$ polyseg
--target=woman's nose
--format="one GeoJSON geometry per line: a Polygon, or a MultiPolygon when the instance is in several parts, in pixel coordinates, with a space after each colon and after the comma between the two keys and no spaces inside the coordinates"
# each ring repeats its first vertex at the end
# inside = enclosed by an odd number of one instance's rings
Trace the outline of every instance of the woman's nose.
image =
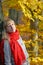
{"type": "Polygon", "coordinates": [[[10,27],[12,27],[12,25],[7,26],[10,27]]]}

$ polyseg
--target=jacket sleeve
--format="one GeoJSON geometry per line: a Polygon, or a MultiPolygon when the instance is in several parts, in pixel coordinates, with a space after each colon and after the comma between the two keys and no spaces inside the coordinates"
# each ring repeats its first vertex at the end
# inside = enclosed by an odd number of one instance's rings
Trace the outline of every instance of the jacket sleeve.
{"type": "Polygon", "coordinates": [[[21,37],[21,35],[18,41],[23,50],[26,57],[26,61],[21,65],[30,65],[30,60],[28,60],[29,56],[28,52],[27,51],[24,43],[21,37]]]}
{"type": "Polygon", "coordinates": [[[11,62],[11,52],[8,40],[5,40],[4,43],[4,55],[5,61],[5,65],[12,65],[11,62]]]}
{"type": "Polygon", "coordinates": [[[29,55],[27,51],[24,43],[21,37],[21,35],[18,41],[23,50],[26,57],[27,59],[29,56],[29,55]]]}

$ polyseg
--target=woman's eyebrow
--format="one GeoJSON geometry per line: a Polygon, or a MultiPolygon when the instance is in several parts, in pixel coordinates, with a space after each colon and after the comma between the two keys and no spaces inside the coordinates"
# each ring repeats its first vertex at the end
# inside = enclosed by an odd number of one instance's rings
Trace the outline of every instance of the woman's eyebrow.
{"type": "Polygon", "coordinates": [[[9,22],[8,25],[10,24],[9,22]]]}

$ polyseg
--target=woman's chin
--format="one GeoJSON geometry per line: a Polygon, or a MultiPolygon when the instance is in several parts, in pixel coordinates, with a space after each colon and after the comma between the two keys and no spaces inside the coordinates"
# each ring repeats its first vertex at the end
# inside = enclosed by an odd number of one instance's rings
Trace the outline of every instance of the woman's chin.
{"type": "Polygon", "coordinates": [[[11,33],[12,33],[16,31],[17,30],[9,30],[6,32],[11,33]]]}
{"type": "Polygon", "coordinates": [[[16,31],[8,31],[8,33],[12,33],[16,31]]]}

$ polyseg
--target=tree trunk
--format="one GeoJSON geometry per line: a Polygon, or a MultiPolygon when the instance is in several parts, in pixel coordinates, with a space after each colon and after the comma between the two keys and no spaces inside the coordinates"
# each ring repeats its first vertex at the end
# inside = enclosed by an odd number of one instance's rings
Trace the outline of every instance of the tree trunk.
{"type": "Polygon", "coordinates": [[[32,21],[30,22],[30,26],[31,30],[36,30],[36,31],[32,36],[32,41],[35,41],[35,46],[33,50],[35,52],[35,56],[38,56],[38,41],[36,41],[38,38],[38,32],[37,34],[38,30],[38,23],[39,23],[38,19],[35,19],[35,22],[32,21]]]}

